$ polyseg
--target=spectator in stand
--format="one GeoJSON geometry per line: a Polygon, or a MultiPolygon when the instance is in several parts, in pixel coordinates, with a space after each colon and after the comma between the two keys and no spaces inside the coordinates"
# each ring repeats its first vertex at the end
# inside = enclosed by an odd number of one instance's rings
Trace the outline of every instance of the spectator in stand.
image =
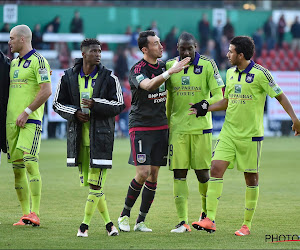
{"type": "Polygon", "coordinates": [[[174,26],[173,26],[169,33],[167,35],[165,41],[165,49],[168,55],[168,59],[170,59],[176,57],[177,53],[177,41],[178,39],[176,34],[178,29],[174,26]]]}
{"type": "Polygon", "coordinates": [[[41,29],[41,25],[39,23],[34,26],[34,29],[32,33],[32,46],[36,49],[42,49],[43,47],[43,42],[41,29]]]}
{"type": "Polygon", "coordinates": [[[224,34],[229,42],[234,36],[234,28],[229,18],[227,18],[227,21],[224,27],[223,28],[223,36],[224,34]]]}
{"type": "Polygon", "coordinates": [[[263,39],[262,34],[263,36],[263,32],[262,28],[258,28],[254,34],[253,33],[253,37],[252,35],[255,45],[256,53],[256,57],[260,57],[263,45],[263,39]]]}
{"type": "Polygon", "coordinates": [[[10,24],[8,23],[4,23],[4,24],[1,30],[2,33],[9,33],[10,31],[10,24]]]}
{"type": "Polygon", "coordinates": [[[52,32],[47,32],[50,33],[57,33],[59,32],[60,24],[60,17],[58,16],[56,16],[52,21],[47,24],[45,28],[45,32],[47,31],[49,26],[52,26],[52,28],[50,28],[52,32]]]}
{"type": "Polygon", "coordinates": [[[121,86],[123,86],[123,83],[126,78],[127,80],[127,76],[129,69],[128,70],[127,58],[125,54],[125,50],[124,46],[118,46],[114,59],[115,66],[114,69],[114,73],[119,79],[121,83],[121,86]]]}
{"type": "MultiPolygon", "coordinates": [[[[80,16],[80,13],[77,9],[74,13],[74,16],[72,20],[71,19],[70,28],[70,32],[75,34],[78,33],[82,34],[84,33],[83,20],[80,16]]],[[[73,49],[75,50],[79,50],[80,48],[80,44],[78,42],[74,42],[73,45],[73,49]]]]}
{"type": "Polygon", "coordinates": [[[223,31],[223,27],[222,23],[220,19],[218,19],[217,22],[216,26],[213,28],[212,33],[212,37],[215,42],[216,56],[216,61],[217,65],[219,65],[221,61],[220,54],[221,56],[221,51],[220,44],[223,31]]]}
{"type": "Polygon", "coordinates": [[[216,52],[215,41],[213,39],[209,39],[207,43],[207,48],[204,55],[213,60],[216,60],[216,52]]]}
{"type": "Polygon", "coordinates": [[[229,68],[231,66],[226,62],[228,62],[227,58],[227,54],[229,45],[229,42],[226,36],[224,34],[221,38],[220,47],[220,57],[221,61],[220,62],[220,66],[219,66],[221,70],[225,70],[229,68]]]}
{"type": "Polygon", "coordinates": [[[131,35],[132,34],[132,30],[131,26],[127,26],[125,33],[127,35],[131,35]]]}
{"type": "Polygon", "coordinates": [[[131,34],[131,38],[130,47],[133,48],[138,48],[138,44],[137,40],[139,36],[139,34],[141,31],[141,26],[137,26],[135,31],[131,34]]]}
{"type": "Polygon", "coordinates": [[[275,45],[276,37],[276,26],[273,20],[271,15],[265,23],[264,26],[265,40],[266,38],[267,47],[268,51],[272,49],[274,49],[275,45]]]}
{"type": "Polygon", "coordinates": [[[198,29],[200,40],[200,54],[205,54],[210,34],[210,30],[209,23],[207,19],[207,14],[205,13],[202,15],[202,19],[199,21],[198,25],[198,29]]]}
{"type": "MultiPolygon", "coordinates": [[[[54,29],[53,24],[49,23],[46,27],[46,29],[44,33],[45,34],[49,34],[54,33],[54,29]]],[[[52,42],[44,42],[43,47],[43,49],[48,50],[53,49],[54,45],[54,43],[52,42]]]]}
{"type": "Polygon", "coordinates": [[[291,27],[291,31],[292,37],[293,37],[291,46],[292,50],[296,50],[296,49],[300,50],[300,28],[299,17],[297,16],[296,15],[295,20],[291,27]]]}
{"type": "Polygon", "coordinates": [[[278,44],[279,48],[282,48],[282,43],[284,39],[285,30],[286,24],[285,19],[283,13],[280,17],[280,18],[278,22],[277,30],[278,36],[278,44]]]}
{"type": "Polygon", "coordinates": [[[160,35],[160,32],[157,26],[157,23],[154,19],[151,23],[151,24],[150,28],[149,26],[147,30],[153,30],[159,38],[160,35]]]}

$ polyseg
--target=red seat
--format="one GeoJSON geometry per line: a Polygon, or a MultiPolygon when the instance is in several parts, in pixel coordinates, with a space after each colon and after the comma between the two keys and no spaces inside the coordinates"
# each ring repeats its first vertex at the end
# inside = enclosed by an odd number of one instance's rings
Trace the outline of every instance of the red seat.
{"type": "Polygon", "coordinates": [[[288,43],[287,42],[283,42],[282,44],[282,48],[286,50],[289,50],[290,47],[288,43]]]}
{"type": "Polygon", "coordinates": [[[272,71],[278,71],[279,67],[276,65],[274,64],[273,63],[269,69],[272,71]]]}
{"type": "Polygon", "coordinates": [[[262,65],[263,65],[263,59],[260,57],[256,59],[256,63],[262,65]]]}
{"type": "Polygon", "coordinates": [[[268,58],[265,59],[264,63],[264,67],[269,68],[270,68],[273,63],[272,62],[273,60],[272,59],[268,57],[268,58]]]}
{"type": "Polygon", "coordinates": [[[274,61],[274,64],[278,67],[280,67],[281,63],[281,61],[279,57],[276,57],[274,61]]]}
{"type": "Polygon", "coordinates": [[[285,58],[283,64],[284,62],[284,64],[287,68],[288,70],[290,66],[290,59],[289,58],[285,58]]]}
{"type": "Polygon", "coordinates": [[[289,59],[293,59],[295,57],[295,53],[291,50],[288,50],[287,54],[289,59]]]}
{"type": "Polygon", "coordinates": [[[282,64],[279,69],[282,71],[287,71],[287,67],[283,64],[282,64]]]}
{"type": "Polygon", "coordinates": [[[266,49],[262,49],[261,54],[261,56],[263,59],[267,57],[267,50],[266,49]]]}
{"type": "Polygon", "coordinates": [[[295,70],[300,70],[300,69],[299,65],[300,67],[299,59],[297,57],[295,57],[292,62],[292,63],[295,67],[295,70]]]}
{"type": "Polygon", "coordinates": [[[284,60],[286,56],[284,50],[280,49],[278,53],[279,58],[282,60],[284,60]]]}
{"type": "Polygon", "coordinates": [[[273,49],[269,51],[269,56],[273,59],[275,59],[276,55],[275,49],[274,51],[273,49]]]}
{"type": "Polygon", "coordinates": [[[298,51],[294,54],[297,54],[298,59],[300,59],[300,50],[296,50],[298,51]]]}

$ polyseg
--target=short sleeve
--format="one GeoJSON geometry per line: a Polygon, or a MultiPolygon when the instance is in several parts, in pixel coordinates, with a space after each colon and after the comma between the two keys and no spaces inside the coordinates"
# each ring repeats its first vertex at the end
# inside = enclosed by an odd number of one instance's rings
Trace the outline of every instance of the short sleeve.
{"type": "Polygon", "coordinates": [[[51,77],[50,70],[51,72],[50,67],[48,61],[44,58],[40,56],[39,55],[38,60],[35,64],[34,71],[35,69],[35,74],[38,84],[40,84],[46,82],[51,82],[51,77]]]}
{"type": "Polygon", "coordinates": [[[270,72],[266,69],[264,69],[261,75],[260,80],[261,85],[264,90],[269,96],[273,98],[279,95],[283,92],[279,86],[275,81],[273,77],[270,72]]]}
{"type": "Polygon", "coordinates": [[[142,81],[147,78],[149,78],[146,75],[145,69],[141,67],[137,67],[139,66],[137,64],[136,66],[132,71],[130,75],[130,82],[133,83],[136,88],[138,88],[141,81],[142,81]]]}
{"type": "Polygon", "coordinates": [[[210,90],[211,90],[224,87],[224,83],[218,69],[216,64],[214,60],[210,60],[208,64],[208,82],[210,90]]]}

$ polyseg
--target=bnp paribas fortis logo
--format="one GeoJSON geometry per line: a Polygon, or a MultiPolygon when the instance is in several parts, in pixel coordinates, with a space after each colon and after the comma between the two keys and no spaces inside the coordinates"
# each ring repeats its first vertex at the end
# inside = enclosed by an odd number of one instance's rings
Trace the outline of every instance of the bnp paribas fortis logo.
{"type": "Polygon", "coordinates": [[[235,87],[235,93],[241,93],[242,89],[242,85],[238,84],[236,84],[235,87]]]}
{"type": "Polygon", "coordinates": [[[182,76],[182,85],[190,85],[190,77],[188,76],[182,76]]]}
{"type": "Polygon", "coordinates": [[[13,78],[18,78],[19,70],[15,70],[14,73],[13,78]]]}

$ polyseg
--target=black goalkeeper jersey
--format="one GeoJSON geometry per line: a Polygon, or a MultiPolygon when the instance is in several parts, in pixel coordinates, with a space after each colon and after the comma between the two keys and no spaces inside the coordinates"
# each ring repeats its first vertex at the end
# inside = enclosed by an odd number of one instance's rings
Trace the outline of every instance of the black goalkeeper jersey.
{"type": "Polygon", "coordinates": [[[166,95],[167,93],[165,83],[164,83],[157,89],[153,91],[147,91],[139,87],[141,81],[147,78],[151,79],[161,74],[165,71],[165,63],[159,59],[157,64],[153,65],[142,59],[133,66],[130,71],[129,80],[130,85],[132,94],[131,110],[129,116],[129,128],[142,127],[150,127],[167,125],[166,108],[165,106],[166,102],[166,95]]]}

